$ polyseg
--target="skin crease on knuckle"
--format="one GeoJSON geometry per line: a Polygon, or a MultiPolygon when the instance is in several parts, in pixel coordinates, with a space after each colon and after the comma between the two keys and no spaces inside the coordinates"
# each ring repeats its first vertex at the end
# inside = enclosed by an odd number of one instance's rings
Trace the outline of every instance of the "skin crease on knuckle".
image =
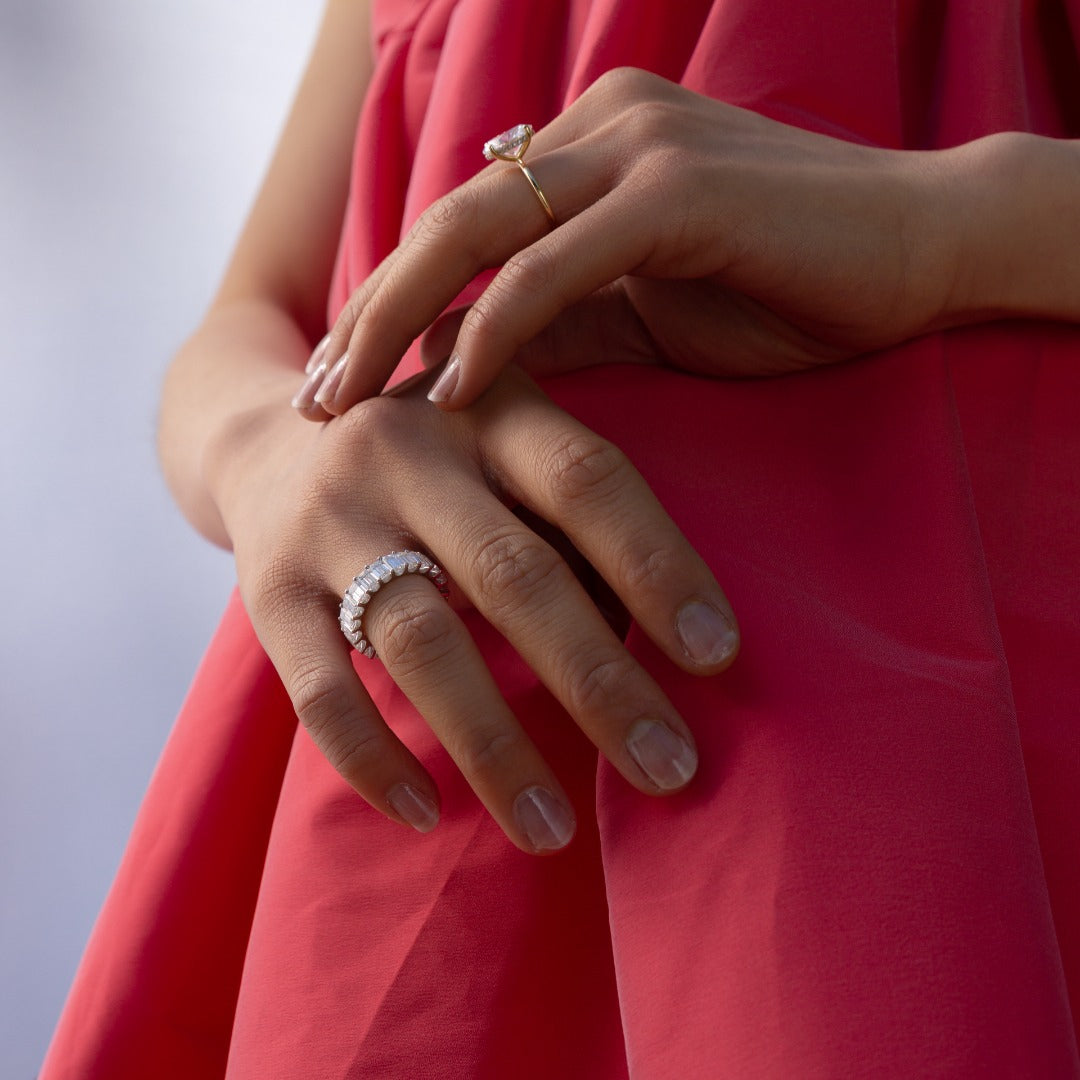
{"type": "Polygon", "coordinates": [[[629,654],[613,647],[594,650],[594,655],[578,655],[566,665],[565,701],[571,714],[577,718],[602,717],[609,723],[621,712],[632,713],[634,717],[640,715],[646,699],[642,694],[627,694],[630,688],[641,688],[641,670],[629,654]],[[631,709],[624,707],[633,701],[631,709]],[[621,701],[624,708],[618,708],[621,701]]]}
{"type": "Polygon", "coordinates": [[[477,591],[484,611],[499,623],[523,608],[533,607],[538,599],[548,600],[561,594],[572,577],[568,568],[553,550],[537,537],[530,539],[515,531],[503,530],[478,541],[472,552],[477,591]]]}
{"type": "Polygon", "coordinates": [[[590,433],[579,431],[562,437],[549,448],[544,465],[544,481],[555,506],[583,507],[594,513],[618,500],[620,495],[625,493],[629,462],[619,449],[611,443],[590,433]]]}
{"type": "Polygon", "coordinates": [[[384,664],[397,680],[406,681],[416,677],[427,668],[437,669],[442,662],[452,659],[457,647],[452,612],[439,598],[425,595],[399,595],[389,595],[383,605],[369,620],[369,628],[377,642],[384,664]]]}

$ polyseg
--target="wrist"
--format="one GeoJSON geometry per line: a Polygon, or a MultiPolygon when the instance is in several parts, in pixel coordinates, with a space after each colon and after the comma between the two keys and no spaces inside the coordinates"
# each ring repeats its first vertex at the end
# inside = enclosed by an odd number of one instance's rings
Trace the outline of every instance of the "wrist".
{"type": "Polygon", "coordinates": [[[1010,132],[993,135],[943,153],[951,156],[951,193],[961,230],[957,282],[949,312],[951,324],[1002,318],[1080,319],[1080,187],[1075,180],[1080,164],[1079,144],[1023,133],[1010,132]]]}

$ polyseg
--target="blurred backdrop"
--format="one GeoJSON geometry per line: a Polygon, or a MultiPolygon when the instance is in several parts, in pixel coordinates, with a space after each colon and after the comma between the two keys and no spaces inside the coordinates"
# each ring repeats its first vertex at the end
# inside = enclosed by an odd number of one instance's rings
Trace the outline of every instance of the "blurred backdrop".
{"type": "Polygon", "coordinates": [[[313,37],[321,6],[318,0],[245,0],[142,4],[129,0],[0,0],[0,339],[6,403],[0,423],[0,986],[0,1077],[33,1078],[163,741],[232,583],[231,560],[192,533],[165,494],[154,453],[156,399],[167,359],[201,316],[257,186],[313,37]]]}

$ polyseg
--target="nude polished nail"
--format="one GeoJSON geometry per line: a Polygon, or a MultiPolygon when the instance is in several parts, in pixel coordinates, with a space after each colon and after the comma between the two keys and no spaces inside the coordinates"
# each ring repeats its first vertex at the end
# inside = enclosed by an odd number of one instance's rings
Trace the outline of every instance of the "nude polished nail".
{"type": "Polygon", "coordinates": [[[730,658],[738,650],[739,636],[733,624],[723,612],[704,602],[695,600],[687,603],[678,611],[676,618],[676,628],[687,656],[696,663],[704,665],[714,665],[730,658]]]}
{"type": "Polygon", "coordinates": [[[663,724],[647,720],[637,722],[631,730],[626,741],[628,751],[645,774],[659,789],[664,791],[675,790],[685,785],[696,772],[698,761],[696,750],[685,740],[663,724]]]}
{"type": "Polygon", "coordinates": [[[305,373],[310,375],[322,360],[331,335],[328,332],[315,347],[305,367],[305,373]]]}
{"type": "Polygon", "coordinates": [[[572,813],[552,793],[541,787],[535,786],[523,790],[515,801],[513,809],[515,819],[536,852],[559,850],[566,846],[574,835],[576,824],[572,813]]]}
{"type": "Polygon", "coordinates": [[[292,406],[301,411],[305,411],[311,408],[315,403],[315,396],[327,372],[327,364],[323,361],[314,369],[292,401],[292,406]]]}
{"type": "Polygon", "coordinates": [[[317,404],[326,405],[333,401],[341,382],[350,356],[346,353],[330,369],[325,379],[315,395],[314,400],[317,404]]]}
{"type": "Polygon", "coordinates": [[[387,801],[394,811],[405,821],[417,831],[425,834],[433,830],[439,821],[439,811],[435,804],[425,795],[409,784],[399,783],[388,792],[387,801]]]}
{"type": "Polygon", "coordinates": [[[427,395],[430,402],[437,404],[445,403],[451,396],[457,385],[460,373],[461,361],[459,357],[455,355],[450,359],[445,368],[427,395]]]}

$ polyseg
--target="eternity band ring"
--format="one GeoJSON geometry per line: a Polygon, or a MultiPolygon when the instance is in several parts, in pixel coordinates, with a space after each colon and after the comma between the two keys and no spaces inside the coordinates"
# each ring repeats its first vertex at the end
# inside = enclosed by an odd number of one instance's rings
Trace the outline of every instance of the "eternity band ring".
{"type": "Polygon", "coordinates": [[[517,165],[531,186],[551,224],[556,225],[555,215],[535,176],[525,163],[524,157],[535,131],[530,124],[520,124],[485,142],[483,149],[484,157],[490,161],[499,160],[513,163],[517,165]]]}
{"type": "Polygon", "coordinates": [[[408,574],[418,574],[431,579],[445,600],[450,598],[446,575],[433,560],[418,551],[398,551],[380,557],[369,564],[357,575],[344,593],[339,612],[339,625],[345,637],[356,651],[370,658],[376,657],[376,651],[364,635],[362,622],[364,613],[373,595],[393,579],[408,574]]]}

